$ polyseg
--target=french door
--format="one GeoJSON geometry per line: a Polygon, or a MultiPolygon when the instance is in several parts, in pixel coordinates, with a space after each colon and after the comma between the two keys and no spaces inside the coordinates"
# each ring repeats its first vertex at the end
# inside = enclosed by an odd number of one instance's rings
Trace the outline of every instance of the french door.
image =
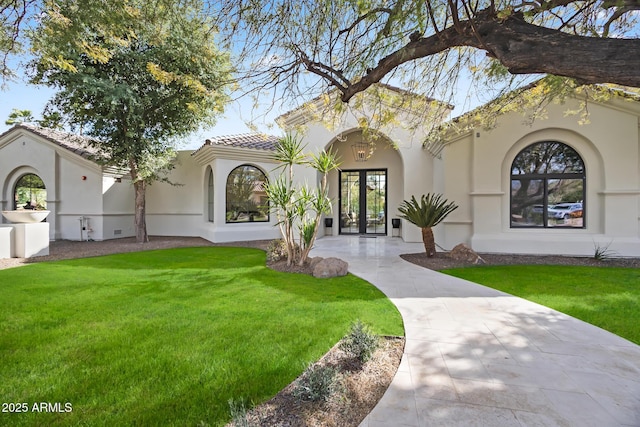
{"type": "Polygon", "coordinates": [[[340,172],[340,234],[360,234],[387,235],[387,212],[386,203],[387,169],[378,170],[369,169],[367,170],[344,170],[340,172]]]}

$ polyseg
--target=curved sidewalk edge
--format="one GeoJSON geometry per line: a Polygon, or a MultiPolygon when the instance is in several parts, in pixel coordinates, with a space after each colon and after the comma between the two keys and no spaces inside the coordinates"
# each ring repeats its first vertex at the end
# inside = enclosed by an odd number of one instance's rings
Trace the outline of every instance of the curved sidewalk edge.
{"type": "Polygon", "coordinates": [[[406,345],[400,367],[389,388],[378,404],[362,423],[362,427],[403,426],[595,426],[640,426],[640,347],[604,330],[540,305],[476,284],[416,266],[401,259],[398,254],[424,251],[422,244],[405,243],[399,238],[374,238],[342,237],[324,237],[317,242],[311,256],[337,256],[349,262],[351,272],[380,288],[399,309],[405,325],[406,345]]]}

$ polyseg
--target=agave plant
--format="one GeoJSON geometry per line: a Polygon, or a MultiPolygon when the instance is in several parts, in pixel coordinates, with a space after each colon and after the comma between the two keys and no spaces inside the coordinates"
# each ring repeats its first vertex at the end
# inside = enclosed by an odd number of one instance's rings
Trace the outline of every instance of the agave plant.
{"type": "Polygon", "coordinates": [[[398,209],[401,214],[400,217],[405,219],[421,228],[424,246],[428,257],[433,257],[436,252],[436,247],[432,227],[436,226],[458,207],[455,203],[449,201],[440,194],[430,193],[422,196],[419,203],[413,195],[410,201],[404,200],[401,204],[398,209]]]}

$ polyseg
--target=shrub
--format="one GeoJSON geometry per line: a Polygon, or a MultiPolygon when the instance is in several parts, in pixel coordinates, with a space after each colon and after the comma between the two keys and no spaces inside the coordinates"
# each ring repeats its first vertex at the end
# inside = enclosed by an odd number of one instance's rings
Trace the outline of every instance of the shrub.
{"type": "Polygon", "coordinates": [[[340,344],[340,348],[348,354],[358,359],[362,364],[369,360],[377,348],[379,344],[378,336],[373,333],[368,326],[367,326],[358,319],[351,327],[349,334],[344,337],[340,344]]]}
{"type": "Polygon", "coordinates": [[[338,389],[340,376],[338,369],[328,366],[314,365],[310,365],[298,381],[295,386],[292,393],[299,401],[327,401],[331,397],[332,393],[338,389]]]}
{"type": "Polygon", "coordinates": [[[610,242],[603,246],[594,242],[594,254],[593,259],[600,261],[605,261],[616,257],[617,253],[609,248],[612,242],[610,242]]]}
{"type": "Polygon", "coordinates": [[[232,423],[234,427],[253,427],[253,423],[252,425],[247,418],[247,407],[245,402],[243,398],[238,399],[231,399],[228,401],[230,413],[232,419],[232,423]]]}

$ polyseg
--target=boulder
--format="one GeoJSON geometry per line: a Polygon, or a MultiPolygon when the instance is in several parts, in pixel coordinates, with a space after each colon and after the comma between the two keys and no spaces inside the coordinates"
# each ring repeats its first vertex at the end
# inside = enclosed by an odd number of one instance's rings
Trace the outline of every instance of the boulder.
{"type": "Polygon", "coordinates": [[[340,259],[333,257],[328,258],[323,258],[318,261],[317,262],[315,257],[312,264],[313,266],[313,276],[317,278],[328,278],[341,276],[345,276],[348,272],[348,263],[340,259]]]}
{"type": "Polygon", "coordinates": [[[450,251],[449,256],[454,260],[467,262],[473,264],[485,264],[485,261],[474,251],[468,246],[462,243],[456,246],[450,251]]]}
{"type": "Polygon", "coordinates": [[[308,257],[308,262],[311,269],[313,270],[318,263],[324,259],[323,257],[310,257],[309,259],[308,257]]]}

